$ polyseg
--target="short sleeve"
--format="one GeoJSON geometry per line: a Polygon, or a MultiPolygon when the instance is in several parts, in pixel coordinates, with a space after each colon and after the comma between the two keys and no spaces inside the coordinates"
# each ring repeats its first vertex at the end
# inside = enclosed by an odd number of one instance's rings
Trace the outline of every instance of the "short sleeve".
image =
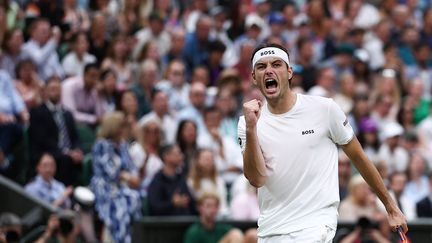
{"type": "Polygon", "coordinates": [[[334,143],[340,145],[344,145],[349,143],[352,139],[354,135],[353,130],[345,114],[339,106],[331,99],[329,106],[329,111],[328,115],[329,123],[330,137],[334,143]]]}
{"type": "Polygon", "coordinates": [[[246,125],[244,116],[242,116],[239,118],[238,125],[238,143],[241,149],[242,154],[244,153],[246,146],[246,125]]]}

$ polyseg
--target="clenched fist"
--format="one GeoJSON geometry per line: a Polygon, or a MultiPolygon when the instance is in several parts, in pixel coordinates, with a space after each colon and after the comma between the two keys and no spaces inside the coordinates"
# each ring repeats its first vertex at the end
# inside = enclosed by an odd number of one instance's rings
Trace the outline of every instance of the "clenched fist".
{"type": "Polygon", "coordinates": [[[261,109],[262,104],[260,100],[254,99],[252,100],[247,102],[243,104],[243,112],[245,119],[247,129],[248,128],[254,128],[256,125],[260,115],[261,109]]]}

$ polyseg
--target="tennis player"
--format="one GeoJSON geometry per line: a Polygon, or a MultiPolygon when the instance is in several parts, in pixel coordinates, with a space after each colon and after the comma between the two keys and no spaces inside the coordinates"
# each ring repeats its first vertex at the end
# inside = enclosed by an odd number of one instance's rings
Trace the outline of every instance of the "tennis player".
{"type": "Polygon", "coordinates": [[[257,86],[265,97],[265,103],[254,99],[243,104],[243,115],[239,121],[238,128],[239,142],[243,150],[244,173],[249,182],[258,189],[260,216],[258,220],[258,231],[259,243],[276,242],[331,242],[336,232],[339,200],[338,187],[338,154],[337,145],[341,146],[361,174],[375,192],[386,208],[390,225],[395,232],[400,226],[405,233],[408,229],[405,217],[389,195],[377,170],[365,154],[342,110],[331,99],[294,93],[289,87],[293,74],[287,50],[282,46],[275,44],[264,44],[255,49],[252,56],[252,70],[253,84],[257,86]]]}

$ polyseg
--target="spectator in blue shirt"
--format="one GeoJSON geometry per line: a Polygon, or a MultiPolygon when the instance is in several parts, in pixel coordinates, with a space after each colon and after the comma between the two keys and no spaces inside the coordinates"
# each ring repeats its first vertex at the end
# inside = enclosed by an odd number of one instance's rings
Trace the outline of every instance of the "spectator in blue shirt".
{"type": "Polygon", "coordinates": [[[27,122],[29,118],[29,115],[24,103],[13,84],[12,79],[6,71],[0,69],[0,142],[0,172],[8,174],[11,168],[9,164],[8,156],[10,156],[16,144],[22,139],[23,131],[23,123],[27,122]]]}
{"type": "Polygon", "coordinates": [[[56,163],[53,156],[48,153],[44,153],[41,157],[38,163],[37,168],[37,175],[33,181],[26,185],[25,190],[32,195],[50,203],[55,206],[59,206],[66,209],[71,207],[71,202],[69,197],[73,191],[73,187],[71,186],[67,187],[61,182],[53,178],[56,172],[56,163]]]}

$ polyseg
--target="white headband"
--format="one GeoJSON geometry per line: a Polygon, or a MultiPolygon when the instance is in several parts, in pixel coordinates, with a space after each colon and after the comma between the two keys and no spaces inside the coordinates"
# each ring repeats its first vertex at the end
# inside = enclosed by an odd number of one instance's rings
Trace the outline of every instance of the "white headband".
{"type": "Polygon", "coordinates": [[[275,47],[268,47],[261,49],[255,53],[255,54],[252,60],[252,68],[254,68],[255,64],[261,59],[267,57],[277,57],[282,59],[288,66],[290,65],[288,55],[286,52],[279,48],[275,47]]]}

